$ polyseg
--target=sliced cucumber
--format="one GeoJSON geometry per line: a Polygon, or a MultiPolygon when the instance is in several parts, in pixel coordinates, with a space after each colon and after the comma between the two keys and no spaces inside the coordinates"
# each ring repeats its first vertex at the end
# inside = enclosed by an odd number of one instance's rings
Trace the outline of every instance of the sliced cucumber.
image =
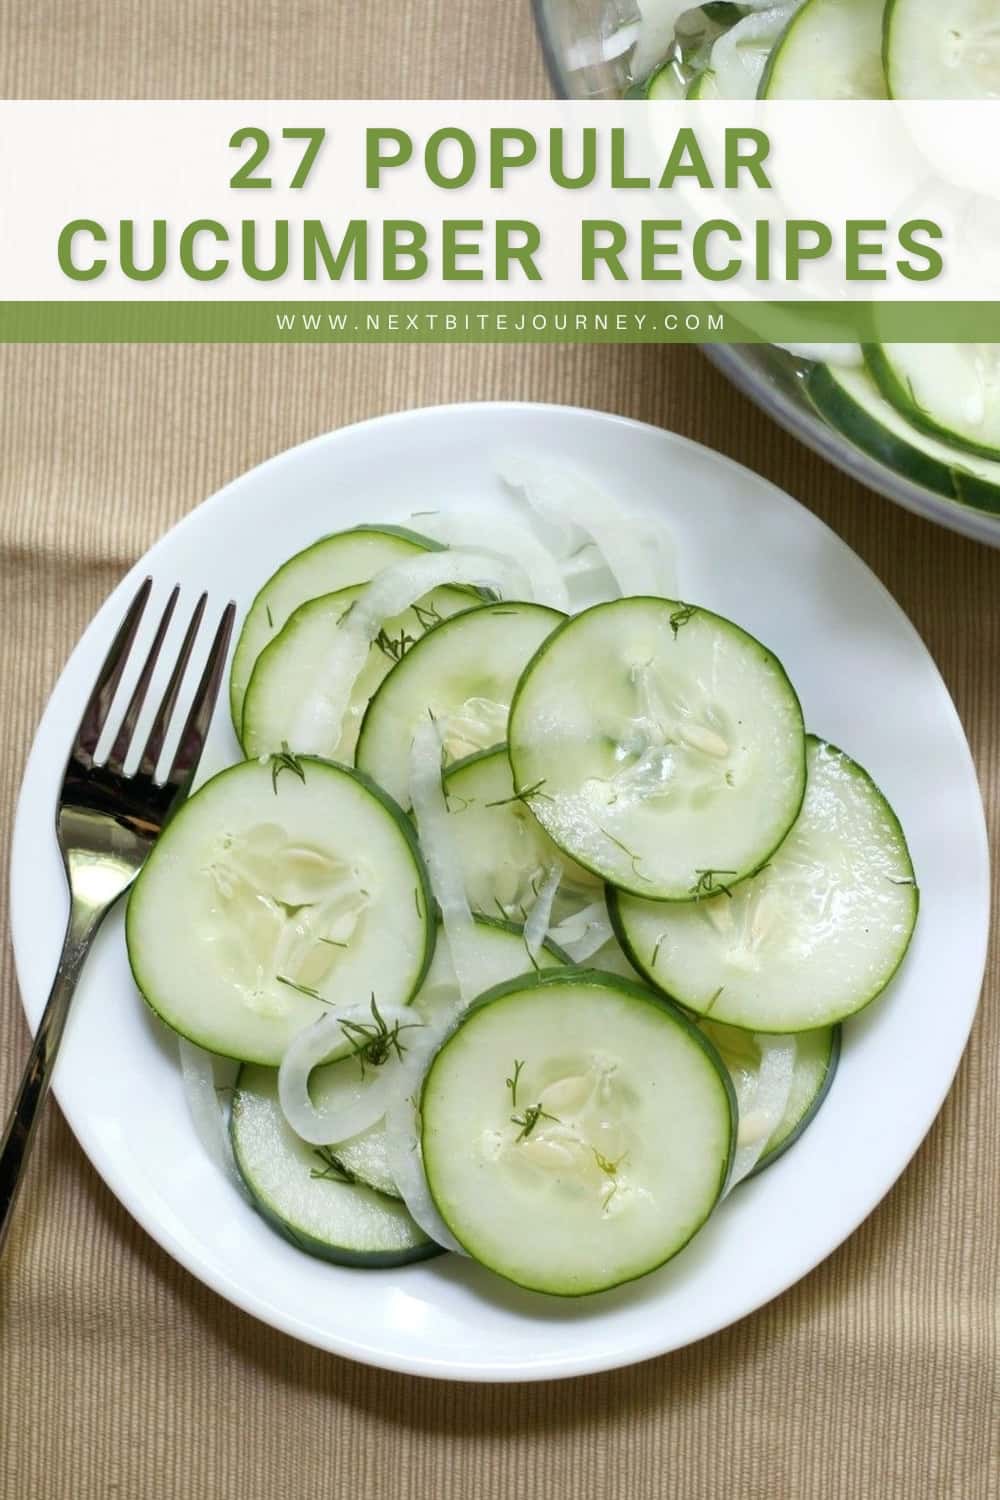
{"type": "Polygon", "coordinates": [[[865,346],[865,360],[883,396],[917,429],[978,457],[1000,461],[1000,346],[981,344],[891,344],[865,346]]]}
{"type": "Polygon", "coordinates": [[[690,1009],[718,1021],[760,1032],[797,1032],[828,1026],[859,1010],[884,989],[903,959],[917,918],[918,896],[908,849],[897,818],[869,776],[844,753],[810,735],[808,753],[808,784],[800,818],[766,867],[739,888],[686,905],[664,905],[611,891],[608,906],[622,944],[634,964],[650,981],[690,1009]]]}
{"type": "Polygon", "coordinates": [[[243,624],[230,667],[230,711],[238,739],[242,735],[243,699],[259,652],[280,632],[294,611],[307,601],[368,580],[387,567],[421,550],[439,550],[439,544],[405,528],[390,526],[363,526],[322,538],[283,563],[256,595],[243,624]]]}
{"type": "Polygon", "coordinates": [[[884,65],[891,96],[900,99],[1000,98],[1000,37],[995,0],[887,0],[884,19],[884,65]]]}
{"type": "Polygon", "coordinates": [[[553,914],[554,922],[594,900],[600,892],[600,881],[557,849],[523,801],[516,798],[506,745],[499,745],[453,763],[446,771],[444,781],[453,843],[462,869],[470,906],[489,915],[501,910],[505,918],[525,920],[547,871],[556,863],[564,869],[553,914]]]}
{"type": "Polygon", "coordinates": [[[714,1048],[679,1012],[638,985],[594,971],[558,971],[502,985],[474,1004],[434,1058],[421,1095],[423,1160],[430,1188],[441,1216],[460,1243],[483,1264],[524,1287],[567,1297],[596,1292],[644,1275],[676,1254],[708,1217],[722,1190],[731,1163],[734,1129],[733,1088],[714,1048]]]}
{"type": "Polygon", "coordinates": [[[664,100],[676,101],[684,98],[686,89],[683,69],[674,61],[670,60],[661,65],[648,79],[645,88],[645,97],[651,101],[664,100]]]}
{"type": "Polygon", "coordinates": [[[698,72],[690,82],[686,95],[687,100],[705,100],[718,99],[720,96],[714,72],[707,67],[698,72]]]}
{"type": "Polygon", "coordinates": [[[685,901],[740,880],[762,865],[787,833],[800,808],[805,782],[804,732],[799,701],[779,662],[765,647],[733,623],[696,606],[653,598],[627,598],[594,607],[566,621],[539,650],[522,675],[510,714],[509,749],[516,790],[557,845],[578,862],[623,889],[656,899],[685,901]]]}
{"type": "Polygon", "coordinates": [[[301,1250],[336,1263],[374,1268],[396,1266],[440,1253],[439,1248],[418,1228],[400,1202],[344,1178],[329,1152],[303,1143],[287,1125],[279,1105],[275,1071],[252,1065],[241,1068],[233,1099],[231,1135],[237,1165],[258,1210],[280,1232],[301,1250]]]}
{"type": "Polygon", "coordinates": [[[497,743],[504,738],[510,701],[524,664],[565,616],[549,607],[527,603],[505,602],[466,611],[430,629],[389,673],[371,701],[363,720],[356,750],[356,763],[403,805],[409,804],[409,753],[414,726],[430,712],[437,718],[450,720],[444,746],[453,759],[497,743]]]}
{"type": "Polygon", "coordinates": [[[796,1065],[788,1104],[780,1124],[770,1137],[765,1150],[751,1175],[755,1175],[770,1165],[795,1143],[812,1122],[826,1098],[839,1065],[841,1046],[842,1028],[838,1025],[797,1035],[796,1065]]]}
{"type": "MultiPolygon", "coordinates": [[[[364,583],[310,600],[294,611],[279,634],[259,653],[244,697],[241,744],[248,759],[275,752],[287,744],[295,752],[295,726],[301,716],[302,704],[314,687],[337,627],[354,601],[364,593],[364,583]]],[[[348,764],[352,763],[361,721],[369,701],[391,668],[433,624],[471,606],[472,600],[469,591],[447,587],[435,589],[418,604],[388,622],[371,647],[366,663],[354,684],[338,743],[324,747],[323,754],[348,764]]]]}
{"type": "Polygon", "coordinates": [[[135,884],[128,907],[126,931],[132,974],[149,1004],[170,1027],[214,1053],[276,1066],[296,1032],[337,1004],[373,994],[386,1006],[406,1004],[418,988],[431,958],[435,932],[425,871],[410,822],[387,796],[354,771],[312,758],[275,757],[269,762],[243,762],[216,775],[186,803],[164,832],[135,884]]]}
{"type": "Polygon", "coordinates": [[[725,99],[752,99],[756,96],[771,51],[797,7],[793,0],[787,3],[776,4],[752,11],[723,33],[714,43],[711,50],[709,64],[717,97],[725,99]]]}
{"type": "MultiPolygon", "coordinates": [[[[795,1060],[790,1092],[781,1119],[772,1131],[756,1164],[748,1176],[755,1175],[772,1162],[798,1138],[817,1113],[829,1089],[839,1059],[840,1043],[840,1026],[796,1034],[795,1060]]],[[[761,1064],[761,1043],[756,1033],[704,1019],[698,1024],[713,1043],[730,1073],[738,1099],[740,1095],[739,1074],[744,1071],[756,1072],[761,1064]]]]}
{"type": "Polygon", "coordinates": [[[881,56],[884,0],[807,0],[789,22],[771,52],[759,89],[759,97],[770,99],[881,99],[887,96],[881,56]]]}
{"type": "Polygon", "coordinates": [[[899,474],[949,499],[989,512],[1000,512],[1000,464],[960,453],[951,446],[914,429],[883,396],[867,370],[820,365],[811,371],[806,384],[806,392],[818,412],[860,449],[899,474]]]}

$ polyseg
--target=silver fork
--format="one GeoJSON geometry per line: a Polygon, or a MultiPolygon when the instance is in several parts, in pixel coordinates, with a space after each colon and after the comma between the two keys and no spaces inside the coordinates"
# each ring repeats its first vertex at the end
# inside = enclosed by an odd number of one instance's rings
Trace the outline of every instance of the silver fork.
{"type": "Polygon", "coordinates": [[[179,587],[171,593],[107,758],[97,765],[95,756],[117,689],[135,642],[153,582],[147,577],[137,592],[113,641],[86,706],[69,755],[57,807],[56,830],[71,896],[69,921],[55,977],[0,1147],[0,1248],[2,1252],[75,989],[93,939],[105,915],[134,880],[167,821],[186,796],[198,766],[222,677],[235,611],[233,602],[224,609],[170,767],[161,782],[156,775],[176,702],[207,603],[205,593],[198,599],[135,772],[126,776],[125,767],[143,705],[178,598],[179,587]]]}

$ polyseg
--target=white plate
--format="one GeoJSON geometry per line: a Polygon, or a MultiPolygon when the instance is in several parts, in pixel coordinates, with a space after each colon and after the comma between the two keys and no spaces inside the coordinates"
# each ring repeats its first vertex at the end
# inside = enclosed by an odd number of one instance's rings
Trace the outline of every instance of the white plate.
{"type": "MultiPolygon", "coordinates": [[[[173,1042],[140,1001],[129,977],[119,912],[108,921],[81,983],[57,1070],[56,1095],[85,1152],[124,1205],[170,1254],[221,1295],[291,1335],[344,1355],[402,1371],[460,1379],[515,1380],[572,1375],[619,1366],[683,1346],[737,1320],[796,1282],[846,1238],[887,1192],[925,1135],[953,1078],[973,1017],[983,973],[988,912],[988,859],[983,813],[970,754],[951,700],[918,634],[868,568],[813,515],[759,477],[697,445],[646,425],[571,408],[493,404],[427,409],[383,418],[320,438],[272,460],[225,488],[157,544],[108,600],[73,653],[47,708],[28,765],[16,820],[12,875],[12,929],[25,1008],[33,1025],[40,1016],[60,941],[67,896],[52,830],[54,801],[68,742],[104,650],[140,575],[153,574],[160,597],[177,578],[190,598],[204,587],[220,605],[231,593],[244,607],[276,563],[325,532],[366,520],[406,518],[411,511],[504,504],[492,460],[511,445],[526,445],[585,469],[613,495],[668,517],[677,539],[682,594],[740,622],[777,651],[801,694],[808,726],[846,748],[869,769],[902,818],[922,888],[922,911],[912,949],[890,991],[846,1029],[840,1072],[816,1122],[780,1163],[733,1194],[689,1248],[663,1270],[627,1287],[576,1303],[527,1294],[455,1256],[382,1273],[340,1269],[299,1253],[266,1226],[220,1177],[199,1148],[188,1120],[173,1042]]],[[[222,703],[205,758],[214,769],[237,755],[222,703]]]]}

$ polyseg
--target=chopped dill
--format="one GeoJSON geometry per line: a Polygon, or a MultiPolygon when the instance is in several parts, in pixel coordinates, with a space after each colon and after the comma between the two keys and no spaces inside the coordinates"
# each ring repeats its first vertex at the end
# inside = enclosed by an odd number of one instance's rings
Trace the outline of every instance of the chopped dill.
{"type": "Polygon", "coordinates": [[[265,605],[266,616],[268,625],[270,629],[274,630],[274,621],[271,609],[269,605],[265,605]]]}
{"type": "Polygon", "coordinates": [[[664,932],[659,935],[652,952],[650,963],[650,967],[655,969],[659,952],[667,934],[664,932]]]}
{"type": "Polygon", "coordinates": [[[698,607],[691,605],[683,605],[670,614],[668,622],[672,631],[675,641],[680,629],[689,622],[698,612],[698,607]]]}
{"type": "Polygon", "coordinates": [[[514,1059],[513,1074],[505,1080],[507,1088],[511,1091],[511,1101],[512,1107],[516,1109],[517,1105],[517,1087],[521,1072],[525,1064],[525,1060],[514,1059]]]}
{"type": "Polygon", "coordinates": [[[728,898],[732,899],[732,892],[730,886],[716,878],[722,875],[735,875],[739,872],[733,870],[699,869],[695,871],[697,879],[689,889],[688,894],[696,901],[723,893],[728,898]]]}
{"type": "Polygon", "coordinates": [[[411,636],[403,627],[397,637],[390,636],[383,627],[374,639],[373,643],[392,663],[398,663],[415,642],[415,637],[411,636]]]}
{"type": "Polygon", "coordinates": [[[330,938],[320,936],[319,941],[325,945],[346,950],[349,946],[346,941],[342,941],[334,940],[330,938]]]}
{"type": "Polygon", "coordinates": [[[714,1007],[723,993],[725,986],[720,986],[712,996],[708,1002],[703,1013],[704,1017],[710,1015],[714,1007]]]}
{"type": "Polygon", "coordinates": [[[414,602],[412,609],[421,628],[425,632],[442,622],[443,617],[435,605],[423,605],[414,602]]]}
{"type": "Polygon", "coordinates": [[[547,778],[541,778],[535,783],[520,792],[516,792],[508,797],[488,802],[484,805],[491,808],[504,806],[514,803],[521,803],[528,806],[531,798],[540,797],[550,801],[554,800],[550,794],[544,793],[541,789],[545,786],[547,778]]]}
{"type": "Polygon", "coordinates": [[[283,770],[289,770],[304,784],[306,779],[304,769],[300,761],[290,750],[287,741],[282,741],[281,751],[273,754],[271,758],[272,787],[275,795],[277,795],[277,783],[278,777],[283,770]]]}
{"type": "Polygon", "coordinates": [[[340,1028],[351,1047],[351,1055],[358,1059],[364,1078],[367,1066],[378,1067],[385,1063],[393,1053],[401,1061],[406,1050],[399,1039],[403,1030],[419,1028],[418,1022],[403,1024],[397,1020],[390,1028],[379,1011],[373,992],[370,1005],[373,1022],[366,1023],[345,1019],[339,1021],[340,1028]]]}
{"type": "Polygon", "coordinates": [[[641,856],[637,855],[619,839],[601,826],[598,830],[630,859],[633,873],[637,878],[647,883],[651,883],[650,877],[643,874],[639,867],[641,856]]]}
{"type": "Polygon", "coordinates": [[[307,997],[324,1003],[328,1003],[320,993],[314,988],[297,982],[285,976],[280,975],[276,975],[277,982],[281,983],[307,997]]]}
{"type": "Polygon", "coordinates": [[[560,1123],[557,1117],[545,1111],[540,1103],[527,1107],[522,1115],[513,1114],[510,1118],[512,1123],[520,1127],[515,1143],[519,1143],[529,1137],[540,1119],[545,1119],[556,1123],[560,1123]]]}
{"type": "Polygon", "coordinates": [[[310,1178],[318,1180],[334,1181],[347,1184],[354,1181],[352,1175],[346,1171],[327,1145],[314,1148],[313,1153],[323,1164],[323,1169],[310,1169],[310,1178]]]}

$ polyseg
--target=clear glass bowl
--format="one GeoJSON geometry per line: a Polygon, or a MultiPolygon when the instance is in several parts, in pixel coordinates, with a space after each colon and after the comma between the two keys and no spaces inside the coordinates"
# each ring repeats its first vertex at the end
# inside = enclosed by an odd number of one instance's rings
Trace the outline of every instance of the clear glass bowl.
{"type": "MultiPolygon", "coordinates": [[[[819,417],[807,400],[802,388],[803,364],[769,345],[704,345],[704,353],[736,387],[802,442],[863,484],[916,513],[970,537],[1000,547],[1000,515],[985,512],[940,495],[904,477],[869,456],[819,417]]],[[[632,82],[626,49],[609,58],[606,39],[618,36],[626,46],[631,29],[641,18],[633,0],[532,0],[542,48],[554,88],[561,98],[620,98],[632,82]]]]}

